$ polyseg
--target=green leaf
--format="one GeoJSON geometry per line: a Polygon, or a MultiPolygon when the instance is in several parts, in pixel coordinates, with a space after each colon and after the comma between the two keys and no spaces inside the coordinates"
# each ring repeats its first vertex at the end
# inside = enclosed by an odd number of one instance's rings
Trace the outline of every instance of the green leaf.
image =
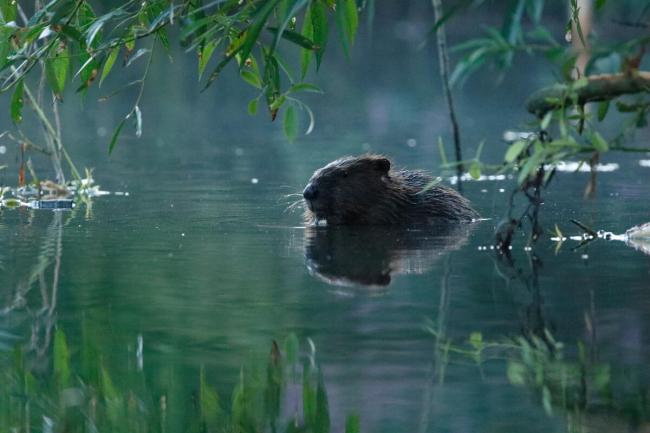
{"type": "Polygon", "coordinates": [[[591,134],[590,139],[591,143],[595,149],[599,152],[605,152],[609,150],[609,146],[607,142],[598,131],[593,131],[591,134]]]}
{"type": "Polygon", "coordinates": [[[257,112],[258,104],[258,100],[257,98],[252,100],[248,103],[248,113],[251,115],[255,115],[257,112]]]}
{"type": "Polygon", "coordinates": [[[244,62],[248,58],[255,43],[258,39],[260,33],[272,11],[281,0],[268,0],[258,9],[254,15],[254,20],[252,25],[248,27],[245,33],[245,37],[241,47],[241,57],[244,62]]]}
{"type": "Polygon", "coordinates": [[[324,92],[320,88],[312,84],[308,83],[297,83],[289,88],[287,92],[287,93],[306,92],[317,93],[321,94],[324,92]]]}
{"type": "Polygon", "coordinates": [[[116,8],[110,12],[95,19],[85,32],[86,38],[86,47],[92,47],[99,34],[105,24],[110,20],[115,18],[119,18],[129,14],[127,11],[121,8],[116,8]]]}
{"type": "Polygon", "coordinates": [[[51,5],[58,6],[51,18],[51,23],[58,23],[61,21],[67,20],[67,17],[72,13],[75,8],[75,1],[71,0],[63,0],[59,1],[53,1],[45,7],[47,8],[51,5]]]}
{"type": "Polygon", "coordinates": [[[553,111],[548,111],[544,116],[540,124],[540,129],[545,132],[548,128],[552,119],[553,115],[553,111]]]}
{"type": "Polygon", "coordinates": [[[607,101],[603,101],[598,104],[598,110],[597,115],[598,121],[602,122],[605,118],[608,112],[610,106],[610,102],[608,99],[607,101]]]}
{"type": "Polygon", "coordinates": [[[469,169],[469,173],[472,178],[476,180],[480,179],[481,173],[481,167],[479,162],[475,161],[471,164],[471,165],[469,169]]]}
{"type": "Polygon", "coordinates": [[[279,94],[280,84],[279,66],[275,56],[267,57],[264,72],[264,79],[265,95],[267,104],[271,113],[272,120],[274,120],[280,106],[284,103],[285,96],[279,94]]]}
{"type": "Polygon", "coordinates": [[[345,433],[360,433],[360,420],[358,415],[348,415],[346,419],[346,424],[345,433]]]}
{"type": "Polygon", "coordinates": [[[310,364],[306,362],[303,372],[302,397],[303,417],[307,425],[313,425],[316,417],[316,391],[313,386],[311,377],[312,375],[312,370],[310,364]]]}
{"type": "Polygon", "coordinates": [[[69,51],[65,45],[58,47],[53,57],[50,57],[45,60],[46,72],[47,80],[51,89],[56,96],[60,99],[65,88],[66,81],[70,63],[70,58],[69,51]]]}
{"type": "MultiPolygon", "coordinates": [[[[313,51],[317,50],[318,46],[310,39],[299,33],[289,30],[284,30],[281,37],[305,49],[313,51]]],[[[277,27],[268,27],[267,30],[277,35],[278,31],[277,27]]]]}
{"type": "Polygon", "coordinates": [[[254,87],[260,89],[262,88],[261,80],[260,77],[253,72],[247,69],[243,69],[240,71],[240,75],[244,81],[245,81],[254,87]]]}
{"type": "Polygon", "coordinates": [[[443,166],[447,166],[448,165],[448,161],[444,147],[444,143],[443,142],[442,137],[438,136],[438,145],[441,161],[443,166]]]}
{"type": "Polygon", "coordinates": [[[586,77],[582,77],[572,82],[571,85],[572,90],[577,90],[586,87],[589,83],[589,79],[586,77]]]}
{"type": "Polygon", "coordinates": [[[15,85],[15,89],[11,99],[11,116],[14,123],[16,124],[21,123],[22,119],[23,97],[24,83],[22,79],[15,85]]]}
{"type": "Polygon", "coordinates": [[[201,91],[205,91],[218,77],[221,72],[232,60],[234,58],[238,56],[240,60],[240,67],[246,66],[246,61],[249,56],[244,57],[239,54],[242,49],[247,36],[247,32],[243,32],[226,50],[226,55],[219,63],[212,72],[209,77],[205,85],[201,91]]]}
{"type": "Polygon", "coordinates": [[[112,154],[113,151],[120,134],[123,127],[127,119],[128,118],[124,118],[117,127],[114,132],[108,147],[108,155],[112,154]]]}
{"type": "Polygon", "coordinates": [[[212,429],[216,429],[222,415],[223,411],[220,404],[220,400],[217,392],[210,388],[206,381],[204,366],[201,366],[199,380],[199,402],[201,417],[203,421],[209,425],[212,429]]]}
{"type": "Polygon", "coordinates": [[[469,341],[473,348],[477,350],[482,349],[484,344],[483,343],[482,333],[478,332],[472,332],[470,335],[469,341]]]}
{"type": "Polygon", "coordinates": [[[116,401],[120,399],[120,393],[115,387],[109,373],[103,365],[101,367],[101,390],[105,399],[110,400],[114,400],[116,401]]]}
{"type": "Polygon", "coordinates": [[[336,0],[336,16],[340,39],[346,56],[350,59],[350,52],[353,45],[358,25],[358,17],[356,0],[336,0]]]}
{"type": "Polygon", "coordinates": [[[285,112],[283,124],[284,131],[287,138],[290,143],[294,142],[297,136],[298,132],[298,120],[293,106],[289,105],[286,109],[285,112]]]}
{"type": "Polygon", "coordinates": [[[53,352],[53,368],[58,385],[60,389],[66,388],[70,386],[70,379],[71,375],[70,368],[70,356],[65,335],[61,329],[57,328],[55,332],[53,352]]]}
{"type": "MultiPolygon", "coordinates": [[[[272,54],[277,48],[280,37],[284,37],[289,40],[293,39],[286,36],[284,32],[290,32],[286,28],[288,24],[295,16],[301,8],[305,6],[308,0],[292,0],[293,4],[289,9],[288,4],[282,3],[286,6],[284,11],[279,11],[283,18],[280,22],[279,28],[269,28],[275,35],[270,51],[272,54]]],[[[303,36],[293,31],[295,40],[292,41],[296,42],[297,38],[296,37],[300,38],[303,36]]]]}
{"type": "Polygon", "coordinates": [[[634,104],[628,104],[621,101],[616,101],[616,105],[617,109],[620,113],[629,113],[637,111],[638,107],[638,105],[634,104]]]}
{"type": "Polygon", "coordinates": [[[607,0],[595,0],[596,10],[598,10],[602,9],[605,5],[607,1],[607,0]]]}
{"type": "Polygon", "coordinates": [[[527,14],[534,24],[537,25],[539,24],[541,20],[545,2],[544,0],[535,0],[527,2],[527,14]]]}
{"type": "Polygon", "coordinates": [[[218,41],[210,40],[204,45],[199,53],[198,71],[199,75],[199,79],[201,79],[205,69],[211,58],[215,50],[218,45],[218,41]]]}
{"type": "Polygon", "coordinates": [[[123,67],[127,68],[138,59],[148,53],[152,51],[151,50],[146,48],[141,48],[132,55],[123,67]]]}
{"type": "Polygon", "coordinates": [[[528,177],[530,175],[536,172],[539,168],[540,164],[543,160],[545,153],[543,149],[536,147],[533,155],[528,158],[522,167],[519,172],[518,179],[518,184],[521,185],[528,177]]]}
{"type": "Polygon", "coordinates": [[[83,46],[85,43],[81,33],[80,33],[78,29],[72,26],[68,25],[62,25],[61,28],[60,32],[64,35],[83,46]]]}
{"type": "Polygon", "coordinates": [[[75,75],[75,77],[78,75],[82,83],[81,90],[87,89],[94,81],[98,73],[99,65],[95,57],[90,55],[87,52],[83,51],[80,54],[79,60],[84,63],[75,75]]]}
{"type": "Polygon", "coordinates": [[[313,42],[318,46],[318,50],[316,52],[316,69],[319,69],[326,46],[329,32],[328,27],[328,23],[326,7],[323,0],[317,0],[311,4],[310,15],[313,31],[313,42]]]}
{"type": "Polygon", "coordinates": [[[108,56],[103,68],[102,73],[99,84],[100,88],[104,80],[110,72],[118,56],[120,51],[120,46],[118,45],[111,50],[108,56]]]}
{"type": "Polygon", "coordinates": [[[17,17],[17,6],[18,2],[15,0],[0,0],[0,12],[2,15],[2,20],[4,23],[8,23],[12,21],[16,21],[17,17]]]}
{"type": "Polygon", "coordinates": [[[492,36],[498,38],[498,44],[504,49],[503,54],[498,57],[500,67],[508,67],[511,65],[514,52],[510,47],[516,44],[522,38],[522,28],[521,23],[526,4],[528,0],[515,0],[511,3],[511,7],[507,13],[500,33],[494,33],[492,36]]]}
{"type": "Polygon", "coordinates": [[[287,364],[290,365],[294,364],[298,362],[299,348],[299,342],[297,337],[295,333],[290,333],[287,337],[285,341],[284,348],[287,364]]]}
{"type": "Polygon", "coordinates": [[[528,148],[528,142],[525,140],[518,140],[511,144],[506,152],[504,159],[508,163],[513,163],[517,159],[524,149],[528,148]]]}
{"type": "Polygon", "coordinates": [[[521,386],[525,385],[526,381],[526,368],[521,362],[509,361],[507,367],[507,376],[510,383],[517,386],[521,386]]]}
{"type": "Polygon", "coordinates": [[[318,378],[318,382],[316,392],[316,407],[315,418],[313,428],[314,433],[330,433],[330,425],[329,408],[327,394],[325,388],[322,372],[319,371],[318,378]]]}
{"type": "MultiPolygon", "coordinates": [[[[311,41],[312,41],[314,37],[313,26],[311,18],[311,8],[305,12],[305,16],[303,22],[303,26],[301,32],[302,36],[311,41]]],[[[304,79],[306,75],[313,56],[313,49],[305,49],[303,48],[300,55],[301,59],[300,63],[301,65],[301,79],[304,79]]]]}

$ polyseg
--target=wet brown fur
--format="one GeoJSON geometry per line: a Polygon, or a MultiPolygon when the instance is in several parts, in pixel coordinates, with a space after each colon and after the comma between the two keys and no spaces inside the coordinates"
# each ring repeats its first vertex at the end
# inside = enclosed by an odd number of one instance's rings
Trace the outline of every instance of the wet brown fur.
{"type": "Polygon", "coordinates": [[[306,200],[305,221],[312,224],[324,219],[330,225],[397,225],[430,224],[439,221],[470,221],[479,217],[468,201],[453,189],[438,184],[431,186],[433,179],[427,172],[408,170],[393,170],[390,160],[382,156],[370,154],[354,157],[342,157],[315,171],[309,182],[319,193],[313,200],[306,200]]]}

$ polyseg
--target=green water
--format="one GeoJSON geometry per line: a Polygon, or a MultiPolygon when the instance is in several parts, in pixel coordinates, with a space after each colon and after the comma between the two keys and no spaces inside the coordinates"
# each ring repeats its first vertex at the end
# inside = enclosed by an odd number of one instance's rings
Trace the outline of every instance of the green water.
{"type": "MultiPolygon", "coordinates": [[[[369,52],[347,63],[334,57],[318,79],[327,94],[310,99],[318,118],[315,132],[289,145],[263,112],[253,119],[245,114],[246,97],[255,94],[228,75],[214,92],[199,95],[193,78],[182,78],[189,64],[158,59],[164,70],[153,74],[143,102],[144,136],[139,141],[128,131],[111,158],[106,156],[106,145],[117,119],[127,111],[131,93],[118,97],[113,105],[93,102],[104,91],[91,94],[82,106],[71,94],[64,104],[64,138],[80,165],[95,166],[95,180],[107,191],[128,193],[95,198],[91,210],[81,206],[72,212],[3,210],[0,218],[0,373],[5,378],[20,374],[12,350],[19,346],[39,386],[37,396],[13,392],[0,396],[0,429],[26,425],[20,411],[31,403],[32,430],[46,432],[49,418],[56,431],[64,431],[61,390],[57,391],[53,357],[55,329],[64,334],[70,354],[71,380],[63,389],[80,389],[96,380],[100,366],[111,376],[115,393],[100,392],[99,406],[119,395],[138,430],[125,421],[117,431],[194,431],[201,369],[227,411],[241,371],[264,370],[272,343],[295,333],[300,342],[301,364],[311,352],[307,338],[313,341],[329,403],[332,431],[344,431],[347,415],[358,414],[363,432],[637,431],[647,425],[650,347],[650,262],[647,255],[621,242],[596,241],[577,252],[569,241],[559,249],[547,238],[556,223],[565,234],[581,233],[569,220],[574,217],[593,227],[618,233],[648,220],[649,170],[637,161],[648,156],[610,157],[621,169],[600,175],[595,199],[582,199],[588,174],[559,173],[545,196],[540,218],[548,233],[533,251],[525,251],[523,236],[514,243],[512,267],[490,250],[495,228],[505,215],[513,180],[469,182],[464,191],[487,220],[459,229],[442,228],[413,232],[304,229],[299,211],[286,211],[313,171],[338,156],[372,150],[390,155],[398,165],[435,171],[440,164],[436,137],[449,139],[431,51],[403,50],[382,36],[371,46],[362,37],[358,48],[369,52]],[[487,348],[478,359],[470,354],[479,332],[484,344],[515,344],[518,337],[541,338],[546,330],[565,347],[547,360],[526,360],[524,346],[487,348]],[[575,395],[584,376],[589,401],[581,406],[575,395]],[[547,372],[543,379],[516,380],[536,368],[547,372]],[[556,390],[558,370],[565,371],[565,393],[556,390]],[[407,67],[385,66],[388,58],[407,67]]],[[[503,153],[502,132],[528,119],[521,108],[526,90],[541,83],[521,65],[506,85],[471,81],[457,93],[466,151],[470,156],[481,139],[488,139],[484,154],[496,161],[503,153]]],[[[301,408],[300,381],[286,388],[284,418],[301,408]]],[[[2,183],[13,183],[13,172],[4,171],[2,183]]],[[[0,163],[16,161],[11,148],[0,163]]],[[[647,141],[647,132],[641,131],[635,140],[647,141]]]]}

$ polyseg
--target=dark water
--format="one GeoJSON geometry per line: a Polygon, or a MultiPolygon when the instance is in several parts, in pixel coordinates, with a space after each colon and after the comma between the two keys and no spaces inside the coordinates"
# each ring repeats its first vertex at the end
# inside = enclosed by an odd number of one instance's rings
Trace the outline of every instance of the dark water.
{"type": "MultiPolygon", "coordinates": [[[[595,228],[620,233],[649,219],[650,169],[638,163],[649,156],[607,156],[607,161],[620,163],[620,170],[601,174],[595,199],[582,199],[587,173],[559,173],[546,195],[540,218],[548,234],[529,252],[522,237],[515,242],[510,266],[492,251],[494,231],[506,213],[513,180],[466,183],[465,192],[486,219],[468,227],[402,232],[305,229],[299,212],[286,211],[314,169],[343,154],[377,151],[390,155],[399,165],[438,171],[437,135],[448,139],[444,106],[438,90],[431,50],[403,50],[379,37],[380,43],[358,42],[371,53],[348,64],[335,58],[318,80],[327,94],[310,100],[317,114],[317,130],[293,145],[285,142],[278,125],[245,115],[246,89],[230,77],[212,93],[197,96],[193,77],[181,80],[185,63],[166,64],[166,73],[154,74],[143,105],[146,132],[140,141],[127,134],[110,159],[104,154],[111,129],[130,101],[128,93],[111,107],[88,100],[81,108],[72,95],[66,102],[64,120],[70,149],[81,165],[95,166],[95,180],[107,191],[128,191],[128,196],[110,195],[93,200],[92,209],[81,207],[72,212],[5,210],[0,217],[0,353],[6,373],[11,369],[10,347],[24,346],[41,378],[51,374],[52,330],[65,331],[73,365],[79,364],[88,334],[117,387],[128,385],[133,371],[138,370],[151,399],[173,394],[180,402],[169,419],[170,429],[181,429],[192,417],[190,407],[202,366],[210,383],[228,401],[241,369],[266,360],[272,342],[295,332],[306,352],[308,338],[313,341],[326,384],[333,431],[343,431],[347,413],[358,413],[363,432],[637,431],[647,426],[650,349],[650,256],[621,242],[598,240],[575,252],[576,242],[566,242],[558,251],[549,238],[556,223],[565,234],[581,233],[569,220],[575,218],[595,228]],[[551,368],[542,362],[525,364],[521,349],[505,349],[519,337],[544,338],[545,330],[564,345],[559,361],[574,369],[588,364],[590,403],[580,409],[561,401],[552,386],[532,381],[521,387],[512,378],[512,364],[551,368]],[[465,354],[472,334],[498,346],[486,349],[480,362],[465,354]],[[594,376],[607,368],[608,390],[602,393],[594,376]],[[384,64],[391,55],[396,65],[384,64]]],[[[500,138],[505,129],[522,124],[527,118],[521,107],[527,90],[540,82],[524,65],[513,72],[507,85],[477,80],[458,91],[458,103],[468,155],[485,138],[487,159],[498,160],[505,147],[500,138]]],[[[640,133],[635,139],[642,144],[647,134],[640,133]]]]}

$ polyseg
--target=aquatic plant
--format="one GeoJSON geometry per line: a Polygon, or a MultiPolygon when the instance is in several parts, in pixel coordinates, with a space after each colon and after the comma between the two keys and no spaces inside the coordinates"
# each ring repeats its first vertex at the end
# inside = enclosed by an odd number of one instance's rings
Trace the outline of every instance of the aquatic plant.
{"type": "Polygon", "coordinates": [[[434,324],[428,324],[425,329],[436,338],[436,346],[445,354],[439,358],[444,360],[445,366],[439,366],[439,372],[444,375],[446,364],[458,362],[462,359],[471,359],[482,372],[488,363],[499,363],[503,368],[502,373],[511,385],[527,389],[542,406],[549,417],[559,411],[566,413],[567,431],[591,431],[587,426],[593,423],[604,422],[599,417],[607,416],[605,426],[615,421],[632,426],[650,420],[650,407],[647,401],[650,385],[641,381],[642,371],[630,371],[629,367],[612,362],[599,361],[590,350],[587,343],[580,341],[570,347],[565,343],[556,340],[549,330],[545,329],[538,335],[533,333],[495,340],[485,340],[481,332],[473,332],[465,342],[453,341],[438,332],[434,324]]]}
{"type": "MultiPolygon", "coordinates": [[[[310,340],[306,351],[301,351],[298,338],[292,334],[285,339],[282,348],[274,341],[264,369],[259,366],[242,367],[230,399],[224,399],[210,382],[206,367],[201,367],[196,376],[194,392],[186,394],[174,389],[173,381],[161,389],[151,386],[142,363],[142,336],[138,338],[134,365],[118,377],[105,362],[106,355],[87,334],[81,341],[81,347],[72,347],[62,329],[57,327],[46,366],[40,365],[19,344],[12,350],[0,351],[0,430],[5,431],[27,432],[32,431],[167,431],[174,426],[182,426],[182,432],[302,432],[325,433],[330,431],[330,414],[323,375],[315,356],[315,347],[310,340]]],[[[360,432],[358,417],[350,414],[346,421],[346,433],[360,432]]]]}

